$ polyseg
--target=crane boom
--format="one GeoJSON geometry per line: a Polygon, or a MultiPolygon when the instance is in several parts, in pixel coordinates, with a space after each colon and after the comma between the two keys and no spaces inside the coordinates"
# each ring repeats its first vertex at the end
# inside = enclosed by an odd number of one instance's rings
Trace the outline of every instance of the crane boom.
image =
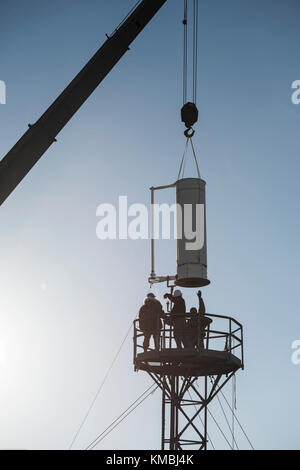
{"type": "Polygon", "coordinates": [[[121,25],[115,31],[112,36],[108,38],[101,47],[65,89],[38,120],[35,124],[29,125],[29,129],[24,134],[0,162],[0,206],[56,139],[55,137],[92,93],[128,49],[131,43],[164,4],[167,0],[143,0],[121,25]]]}

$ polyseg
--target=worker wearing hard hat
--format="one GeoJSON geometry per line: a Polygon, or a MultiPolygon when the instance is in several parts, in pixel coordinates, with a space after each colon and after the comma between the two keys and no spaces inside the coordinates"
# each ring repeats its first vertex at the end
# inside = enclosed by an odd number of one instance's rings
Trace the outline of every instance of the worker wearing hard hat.
{"type": "Polygon", "coordinates": [[[141,308],[139,312],[139,325],[140,329],[144,334],[144,338],[143,347],[145,352],[148,350],[150,342],[151,336],[153,336],[155,350],[159,350],[160,335],[160,331],[162,328],[162,323],[161,319],[164,315],[164,312],[161,303],[156,299],[154,294],[151,292],[147,294],[147,295],[141,308]]]}
{"type": "Polygon", "coordinates": [[[173,304],[171,311],[171,322],[173,326],[174,332],[174,336],[176,344],[178,349],[182,349],[185,344],[185,331],[186,323],[185,318],[186,308],[185,301],[182,296],[182,292],[178,289],[176,289],[173,294],[166,293],[163,298],[168,298],[173,304]]]}

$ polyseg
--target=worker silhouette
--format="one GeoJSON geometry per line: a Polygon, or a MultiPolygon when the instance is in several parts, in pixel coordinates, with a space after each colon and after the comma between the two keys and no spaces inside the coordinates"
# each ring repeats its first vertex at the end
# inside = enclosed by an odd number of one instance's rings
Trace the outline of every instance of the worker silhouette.
{"type": "Polygon", "coordinates": [[[198,312],[196,308],[192,307],[190,310],[191,317],[188,321],[186,327],[186,342],[189,347],[195,348],[204,349],[204,340],[206,333],[206,327],[210,324],[211,320],[205,316],[206,308],[203,300],[201,291],[199,290],[197,293],[199,303],[198,312]]]}
{"type": "Polygon", "coordinates": [[[190,315],[191,315],[186,324],[185,335],[185,339],[187,347],[192,348],[196,348],[198,344],[198,335],[199,323],[198,312],[196,308],[193,306],[190,310],[190,315]]]}
{"type": "Polygon", "coordinates": [[[161,303],[156,299],[154,294],[150,292],[147,295],[142,306],[139,311],[139,325],[140,329],[144,334],[144,340],[143,344],[144,352],[148,350],[151,337],[152,335],[154,340],[155,350],[159,350],[160,335],[160,331],[162,328],[162,323],[161,319],[164,315],[164,312],[161,303]]]}
{"type": "Polygon", "coordinates": [[[186,326],[185,314],[186,312],[186,306],[185,301],[182,296],[182,292],[179,289],[175,290],[173,295],[166,293],[163,298],[168,298],[173,304],[171,311],[170,322],[173,327],[174,332],[174,336],[177,347],[177,349],[181,349],[185,346],[186,326]]]}

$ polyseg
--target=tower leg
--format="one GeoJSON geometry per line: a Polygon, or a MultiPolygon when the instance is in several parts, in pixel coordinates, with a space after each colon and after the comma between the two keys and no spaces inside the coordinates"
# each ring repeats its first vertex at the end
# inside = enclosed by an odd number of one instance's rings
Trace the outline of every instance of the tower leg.
{"type": "Polygon", "coordinates": [[[205,391],[204,397],[205,399],[204,416],[204,439],[205,437],[204,444],[204,450],[207,450],[207,384],[208,377],[206,375],[204,379],[205,385],[204,383],[205,391]]]}
{"type": "Polygon", "coordinates": [[[166,390],[165,384],[166,378],[164,375],[162,378],[162,424],[161,443],[161,450],[165,450],[165,417],[166,405],[165,401],[166,397],[165,388],[166,390]]]}
{"type": "Polygon", "coordinates": [[[172,375],[170,376],[161,376],[159,380],[157,375],[156,382],[159,383],[162,390],[162,435],[161,446],[162,450],[179,450],[191,446],[202,449],[206,448],[206,422],[203,426],[203,421],[206,416],[204,406],[205,401],[203,397],[199,400],[199,395],[193,398],[191,395],[193,385],[196,379],[192,377],[188,377],[178,378],[180,377],[172,375]],[[201,416],[203,416],[200,421],[196,421],[193,416],[200,406],[202,408],[201,416]],[[168,433],[166,433],[166,416],[169,421],[168,433]],[[187,427],[190,432],[186,433],[187,427]],[[183,382],[180,385],[180,378],[183,382]],[[183,432],[185,435],[183,439],[183,432]]]}
{"type": "Polygon", "coordinates": [[[175,378],[176,377],[173,376],[169,377],[170,387],[171,396],[170,399],[170,438],[170,450],[175,450],[175,441],[174,443],[176,433],[175,430],[175,425],[176,427],[175,421],[176,407],[176,403],[175,382],[175,378]]]}
{"type": "Polygon", "coordinates": [[[234,372],[225,376],[221,374],[214,377],[210,376],[199,377],[191,376],[164,375],[154,373],[148,369],[149,374],[156,383],[162,389],[162,426],[161,449],[166,450],[196,449],[203,450],[207,450],[207,417],[208,405],[212,400],[232,377],[234,372]],[[169,426],[165,427],[167,422],[169,422],[169,426]]]}

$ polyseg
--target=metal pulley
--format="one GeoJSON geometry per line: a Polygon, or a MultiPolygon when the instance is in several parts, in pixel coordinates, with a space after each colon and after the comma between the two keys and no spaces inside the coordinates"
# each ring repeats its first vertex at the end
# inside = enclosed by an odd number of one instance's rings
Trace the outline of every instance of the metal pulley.
{"type": "Polygon", "coordinates": [[[187,129],[184,134],[188,137],[192,136],[188,134],[186,134],[198,120],[198,110],[195,104],[191,102],[188,102],[184,104],[184,105],[181,109],[181,119],[182,121],[185,125],[187,129]]]}

